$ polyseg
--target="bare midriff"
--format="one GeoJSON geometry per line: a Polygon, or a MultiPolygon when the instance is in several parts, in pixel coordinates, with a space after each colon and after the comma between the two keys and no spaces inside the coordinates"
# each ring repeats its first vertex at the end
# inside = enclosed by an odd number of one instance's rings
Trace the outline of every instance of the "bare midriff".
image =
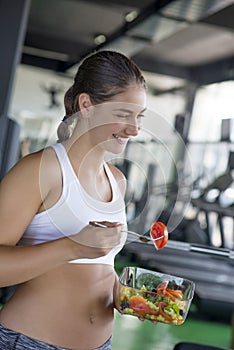
{"type": "Polygon", "coordinates": [[[53,270],[37,278],[22,284],[19,286],[13,296],[4,307],[0,313],[0,324],[8,328],[39,340],[55,345],[76,350],[90,350],[99,347],[109,339],[112,333],[114,312],[113,311],[113,291],[115,280],[115,274],[112,266],[105,264],[71,264],[67,263],[61,267],[53,270]]]}

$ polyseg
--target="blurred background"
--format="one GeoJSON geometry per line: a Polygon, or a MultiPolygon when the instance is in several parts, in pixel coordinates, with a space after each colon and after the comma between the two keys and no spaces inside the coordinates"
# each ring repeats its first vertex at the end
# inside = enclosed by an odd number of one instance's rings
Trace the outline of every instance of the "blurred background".
{"type": "MultiPolygon", "coordinates": [[[[233,181],[234,151],[234,0],[98,0],[94,1],[64,0],[0,0],[0,33],[1,53],[0,76],[0,178],[22,157],[56,141],[56,129],[64,115],[63,100],[64,93],[70,87],[79,64],[86,55],[98,50],[108,49],[120,51],[133,59],[142,70],[148,84],[148,109],[142,131],[137,139],[129,143],[124,154],[117,157],[110,155],[110,160],[124,172],[128,181],[126,204],[129,228],[147,236],[152,221],[161,220],[167,224],[170,232],[170,240],[174,242],[176,248],[166,247],[157,253],[152,246],[134,242],[126,246],[116,259],[116,269],[119,273],[124,265],[135,265],[191,279],[196,283],[195,297],[186,323],[178,327],[163,325],[154,326],[148,322],[142,323],[132,317],[116,315],[116,319],[113,349],[172,350],[176,342],[189,340],[234,349],[234,327],[233,323],[234,299],[233,287],[234,255],[234,185],[233,181]],[[198,246],[205,247],[203,254],[193,250],[198,246]]],[[[0,299],[3,304],[7,293],[5,289],[0,292],[0,299]]]]}

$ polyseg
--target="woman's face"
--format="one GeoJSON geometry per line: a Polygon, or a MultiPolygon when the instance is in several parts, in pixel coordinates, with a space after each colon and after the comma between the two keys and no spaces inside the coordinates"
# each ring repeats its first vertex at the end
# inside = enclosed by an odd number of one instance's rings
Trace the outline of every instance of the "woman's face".
{"type": "Polygon", "coordinates": [[[125,92],[115,95],[112,99],[105,103],[92,107],[92,115],[89,119],[89,135],[93,146],[99,147],[103,150],[116,154],[123,152],[129,139],[132,137],[137,136],[141,127],[145,109],[146,109],[146,92],[142,87],[136,86],[129,86],[125,92]]]}

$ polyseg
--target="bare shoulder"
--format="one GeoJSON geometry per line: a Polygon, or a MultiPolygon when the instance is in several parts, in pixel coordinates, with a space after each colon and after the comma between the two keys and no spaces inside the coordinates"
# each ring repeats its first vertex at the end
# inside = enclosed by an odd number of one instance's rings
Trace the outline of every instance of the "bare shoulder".
{"type": "Polygon", "coordinates": [[[49,184],[47,185],[53,185],[59,175],[60,178],[60,166],[55,152],[52,147],[47,147],[39,154],[40,158],[40,173],[41,179],[39,180],[43,180],[49,184]]]}
{"type": "Polygon", "coordinates": [[[55,167],[59,167],[56,157],[52,149],[46,149],[28,155],[21,159],[5,176],[1,182],[0,187],[0,220],[1,224],[0,241],[1,244],[16,244],[16,243],[22,235],[26,228],[40,208],[45,198],[48,194],[52,187],[52,185],[56,180],[52,175],[57,173],[55,167]]]}
{"type": "Polygon", "coordinates": [[[1,182],[0,187],[0,220],[1,224],[0,241],[1,244],[16,244],[40,206],[42,201],[39,183],[40,153],[28,155],[20,160],[5,176],[1,182]]]}
{"type": "Polygon", "coordinates": [[[55,152],[50,148],[45,149],[41,150],[27,155],[21,159],[19,161],[9,172],[3,179],[3,184],[10,182],[12,183],[17,182],[18,186],[21,182],[29,185],[32,183],[38,183],[41,181],[41,177],[45,178],[49,181],[52,177],[47,175],[55,173],[57,169],[54,169],[59,166],[56,158],[55,152]]]}
{"type": "Polygon", "coordinates": [[[18,161],[10,170],[5,176],[2,181],[1,185],[3,186],[9,182],[13,183],[16,182],[19,184],[21,181],[26,182],[30,180],[35,179],[35,181],[38,176],[38,171],[40,166],[41,156],[41,152],[37,152],[35,153],[29,154],[18,161]],[[37,175],[36,177],[34,176],[37,175]]]}
{"type": "Polygon", "coordinates": [[[59,164],[55,153],[53,149],[50,147],[45,149],[29,154],[21,159],[4,177],[0,185],[0,194],[1,198],[18,197],[22,201],[27,198],[28,202],[32,204],[32,200],[34,200],[34,209],[38,208],[51,190],[57,183],[61,183],[61,173],[59,164]]]}
{"type": "Polygon", "coordinates": [[[126,190],[126,179],[124,175],[120,170],[120,169],[113,165],[114,164],[108,163],[108,165],[117,182],[121,192],[124,197],[126,190]]]}

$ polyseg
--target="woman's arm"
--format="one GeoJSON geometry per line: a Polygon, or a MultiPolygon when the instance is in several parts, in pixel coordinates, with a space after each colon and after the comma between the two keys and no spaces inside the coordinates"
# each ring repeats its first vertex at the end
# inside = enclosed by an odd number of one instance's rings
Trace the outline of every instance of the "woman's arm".
{"type": "Polygon", "coordinates": [[[15,246],[20,239],[29,223],[37,212],[46,194],[46,186],[40,186],[40,174],[42,162],[42,153],[38,152],[23,159],[5,176],[0,185],[0,280],[0,286],[5,286],[18,283],[30,279],[43,273],[69,260],[69,255],[71,251],[65,240],[51,242],[30,247],[17,247],[15,246]]]}
{"type": "Polygon", "coordinates": [[[54,172],[54,165],[51,169],[51,162],[42,162],[43,151],[22,159],[5,177],[0,185],[0,286],[2,287],[24,282],[49,271],[71,260],[82,258],[95,258],[107,254],[113,246],[119,244],[121,232],[121,227],[116,227],[101,229],[88,225],[75,236],[71,239],[67,237],[36,245],[23,247],[16,245],[22,236],[26,228],[42,204],[52,187],[51,186],[57,176],[54,172]]]}
{"type": "Polygon", "coordinates": [[[39,276],[72,260],[87,258],[94,259],[105,255],[114,247],[120,243],[121,231],[121,226],[118,226],[110,228],[101,228],[88,225],[85,228],[71,238],[66,237],[32,246],[18,246],[0,245],[0,287],[8,286],[24,282],[39,276]]]}
{"type": "Polygon", "coordinates": [[[23,247],[19,246],[14,246],[0,245],[0,287],[9,286],[27,281],[45,273],[54,268],[58,267],[72,259],[74,259],[74,256],[72,257],[70,245],[67,238],[66,238],[31,246],[27,246],[23,247]]]}

